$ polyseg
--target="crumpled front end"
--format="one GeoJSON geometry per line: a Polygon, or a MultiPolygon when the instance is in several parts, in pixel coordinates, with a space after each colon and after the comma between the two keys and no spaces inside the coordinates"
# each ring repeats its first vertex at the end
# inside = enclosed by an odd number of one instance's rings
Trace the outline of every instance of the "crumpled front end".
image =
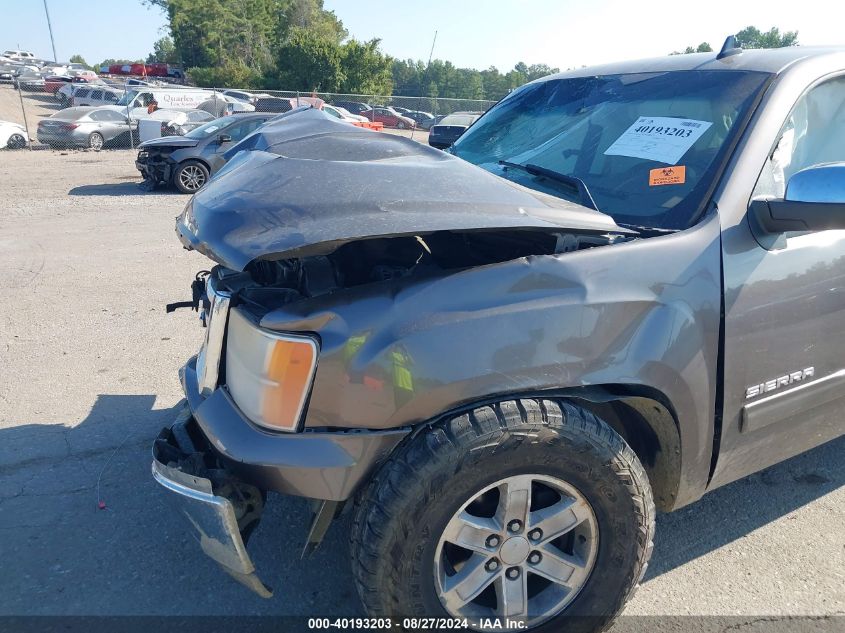
{"type": "MultiPolygon", "coordinates": [[[[407,434],[409,429],[361,432],[357,429],[301,432],[302,406],[309,392],[312,368],[307,368],[308,379],[296,393],[298,406],[289,409],[291,426],[268,428],[272,414],[282,412],[275,399],[257,407],[263,395],[250,387],[272,383],[249,370],[263,368],[262,360],[270,360],[274,371],[304,359],[295,354],[286,359],[279,354],[289,352],[290,337],[280,336],[259,328],[245,317],[233,294],[246,275],[236,275],[227,281],[218,267],[207,277],[199,274],[192,287],[193,301],[175,303],[167,309],[192,306],[201,311],[206,335],[198,355],[190,359],[179,373],[187,402],[171,427],[163,430],[153,445],[152,475],[170,493],[205,554],[217,562],[228,574],[263,597],[271,597],[272,591],[259,579],[246,548],[249,537],[261,519],[266,490],[307,497],[318,501],[305,544],[304,554],[316,548],[337,513],[373,470],[407,434]],[[255,349],[256,345],[271,345],[281,342],[270,354],[255,349]]],[[[275,376],[277,389],[271,393],[286,400],[291,394],[291,371],[275,376]]]]}
{"type": "Polygon", "coordinates": [[[144,180],[155,185],[170,182],[176,163],[170,157],[169,153],[163,153],[157,150],[153,150],[141,148],[136,158],[135,165],[144,180]]]}

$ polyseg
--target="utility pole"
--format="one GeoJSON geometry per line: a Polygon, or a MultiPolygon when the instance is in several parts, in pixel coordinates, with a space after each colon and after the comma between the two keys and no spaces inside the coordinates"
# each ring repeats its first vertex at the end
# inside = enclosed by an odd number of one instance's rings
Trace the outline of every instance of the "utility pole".
{"type": "MultiPolygon", "coordinates": [[[[428,75],[428,71],[432,60],[434,48],[436,43],[438,32],[436,29],[433,39],[427,66],[422,82],[424,84],[420,86],[420,95],[418,99],[417,109],[419,110],[421,106],[423,89],[424,90],[428,75]]],[[[415,125],[411,132],[411,139],[413,139],[415,130],[417,126],[415,125]]],[[[436,101],[435,103],[435,115],[436,113],[436,101]]]]}
{"type": "Polygon", "coordinates": [[[45,12],[47,20],[49,32],[50,36],[54,62],[59,62],[56,52],[50,17],[47,4],[47,0],[43,0],[45,12]]]}

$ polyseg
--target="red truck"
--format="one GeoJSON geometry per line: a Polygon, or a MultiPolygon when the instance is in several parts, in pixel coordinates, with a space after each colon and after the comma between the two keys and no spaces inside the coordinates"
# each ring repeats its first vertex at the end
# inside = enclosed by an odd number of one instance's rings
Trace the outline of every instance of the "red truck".
{"type": "Polygon", "coordinates": [[[108,67],[108,73],[114,75],[126,75],[156,77],[170,77],[179,78],[183,77],[183,72],[181,68],[172,67],[169,64],[156,62],[147,64],[142,63],[120,64],[113,64],[108,67]]]}

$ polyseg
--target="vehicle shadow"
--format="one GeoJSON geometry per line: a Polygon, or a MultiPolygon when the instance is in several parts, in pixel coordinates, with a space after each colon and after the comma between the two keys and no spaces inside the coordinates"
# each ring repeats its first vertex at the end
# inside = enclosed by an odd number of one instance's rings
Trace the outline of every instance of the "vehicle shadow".
{"type": "Polygon", "coordinates": [[[644,581],[658,576],[745,536],[757,529],[794,512],[811,502],[845,485],[845,462],[841,459],[845,451],[845,435],[800,455],[713,491],[694,504],[675,512],[658,517],[654,552],[644,581]]]}
{"type": "MultiPolygon", "coordinates": [[[[0,614],[33,615],[94,614],[103,615],[362,615],[350,571],[348,543],[352,517],[344,515],[331,528],[324,542],[310,559],[299,559],[311,514],[307,500],[270,494],[263,521],[251,540],[248,548],[263,580],[277,591],[271,600],[261,600],[230,578],[202,553],[182,517],[171,507],[169,496],[150,476],[150,445],[162,427],[169,425],[180,405],[156,409],[156,395],[103,395],[97,397],[85,419],[68,425],[27,422],[0,430],[0,558],[12,574],[0,574],[0,614]]],[[[698,503],[676,513],[659,517],[658,536],[647,579],[657,577],[793,512],[845,483],[845,467],[841,459],[845,437],[712,493],[698,503]]]]}
{"type": "Polygon", "coordinates": [[[115,183],[108,183],[76,186],[68,191],[68,195],[73,196],[115,196],[138,195],[144,194],[153,195],[179,195],[176,191],[166,187],[158,187],[150,189],[140,181],[134,180],[129,182],[115,183]]]}
{"type": "Polygon", "coordinates": [[[249,548],[263,580],[276,589],[274,599],[264,600],[238,584],[202,553],[185,520],[170,503],[169,493],[156,484],[150,473],[151,444],[161,429],[172,422],[179,407],[156,408],[155,395],[98,395],[85,419],[66,425],[35,422],[0,428],[0,555],[4,568],[16,573],[0,574],[0,615],[305,615],[325,612],[325,605],[332,605],[338,615],[361,615],[349,566],[347,539],[338,529],[309,560],[299,560],[310,517],[310,507],[305,499],[271,495],[261,525],[250,540],[249,548]]]}
{"type": "Polygon", "coordinates": [[[24,91],[24,98],[39,102],[43,106],[49,107],[56,110],[60,110],[65,107],[57,101],[55,95],[51,94],[24,91]]]}

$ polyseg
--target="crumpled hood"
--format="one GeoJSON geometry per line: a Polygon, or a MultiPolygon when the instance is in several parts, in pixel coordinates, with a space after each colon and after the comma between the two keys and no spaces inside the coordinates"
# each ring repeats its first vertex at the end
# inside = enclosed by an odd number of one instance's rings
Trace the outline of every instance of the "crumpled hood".
{"type": "Polygon", "coordinates": [[[230,269],[243,270],[252,260],[289,258],[330,253],[344,243],[368,238],[431,234],[440,231],[464,232],[503,229],[552,230],[558,229],[592,233],[629,233],[603,213],[517,185],[451,155],[401,136],[374,132],[331,119],[319,110],[306,110],[269,125],[245,140],[248,151],[240,152],[193,198],[177,221],[177,233],[185,246],[199,251],[230,269]]]}
{"type": "Polygon", "coordinates": [[[143,149],[167,147],[179,148],[194,147],[198,144],[198,140],[181,136],[166,136],[145,141],[138,145],[138,149],[143,149]]]}

